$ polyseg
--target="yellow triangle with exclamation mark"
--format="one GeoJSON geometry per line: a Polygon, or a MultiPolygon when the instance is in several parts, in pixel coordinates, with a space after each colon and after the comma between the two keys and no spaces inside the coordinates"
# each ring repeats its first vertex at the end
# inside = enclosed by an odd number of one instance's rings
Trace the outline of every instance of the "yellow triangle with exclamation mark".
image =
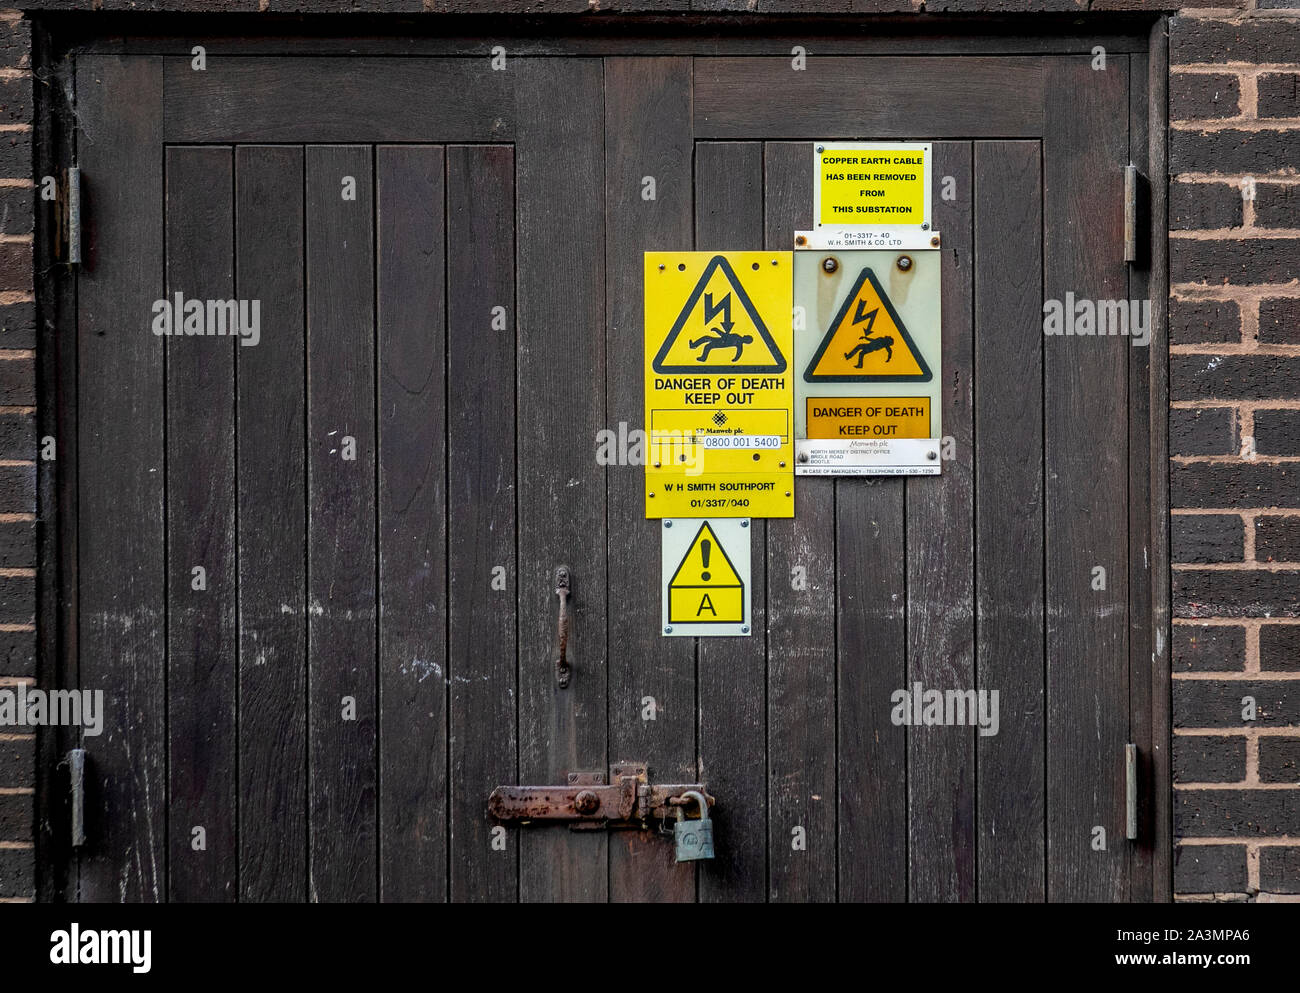
{"type": "Polygon", "coordinates": [[[669,582],[669,622],[673,624],[706,623],[744,623],[744,584],[727,553],[706,520],[701,526],[669,582]]]}

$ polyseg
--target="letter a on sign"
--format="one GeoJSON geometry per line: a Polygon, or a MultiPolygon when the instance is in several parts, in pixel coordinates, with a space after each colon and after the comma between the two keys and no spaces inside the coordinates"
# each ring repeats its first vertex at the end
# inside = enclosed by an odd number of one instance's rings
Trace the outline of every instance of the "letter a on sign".
{"type": "Polygon", "coordinates": [[[716,254],[707,264],[654,358],[653,371],[665,374],[698,374],[704,372],[722,372],[742,374],[781,373],[787,369],[786,360],[746,289],[725,256],[716,254]]]}
{"type": "Polygon", "coordinates": [[[749,635],[749,615],[750,541],[748,519],[677,519],[663,521],[663,633],[667,636],[749,635]]]}
{"type": "Polygon", "coordinates": [[[933,375],[919,349],[870,268],[864,267],[803,374],[806,382],[929,382],[933,375]]]}

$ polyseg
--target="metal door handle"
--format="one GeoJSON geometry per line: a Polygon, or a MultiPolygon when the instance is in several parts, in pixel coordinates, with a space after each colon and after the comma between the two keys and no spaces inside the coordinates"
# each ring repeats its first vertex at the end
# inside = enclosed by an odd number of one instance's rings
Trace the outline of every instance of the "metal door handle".
{"type": "Polygon", "coordinates": [[[568,618],[567,604],[570,592],[570,574],[567,566],[559,566],[556,571],[556,591],[559,601],[559,610],[557,626],[558,650],[556,667],[557,683],[560,688],[567,688],[570,678],[570,666],[567,658],[568,618]]]}

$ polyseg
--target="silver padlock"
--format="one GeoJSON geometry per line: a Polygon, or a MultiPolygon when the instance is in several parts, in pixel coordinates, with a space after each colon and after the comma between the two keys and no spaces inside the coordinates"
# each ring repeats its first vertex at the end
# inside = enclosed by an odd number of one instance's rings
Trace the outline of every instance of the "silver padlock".
{"type": "Polygon", "coordinates": [[[676,807],[677,820],[674,826],[674,834],[676,846],[676,862],[682,862],[714,858],[713,827],[709,815],[708,802],[704,795],[697,791],[687,791],[681,797],[695,799],[700,808],[701,816],[700,820],[686,820],[681,804],[676,807]]]}

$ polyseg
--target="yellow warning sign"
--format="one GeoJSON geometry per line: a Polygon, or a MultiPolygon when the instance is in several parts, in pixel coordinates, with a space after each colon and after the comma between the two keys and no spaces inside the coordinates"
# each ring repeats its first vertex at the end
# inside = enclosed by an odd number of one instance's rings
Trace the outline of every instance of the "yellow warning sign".
{"type": "Polygon", "coordinates": [[[826,143],[815,147],[816,189],[816,216],[818,225],[886,228],[903,225],[917,226],[928,222],[930,188],[928,159],[931,145],[923,143],[895,143],[863,146],[826,143]]]}
{"type": "Polygon", "coordinates": [[[882,382],[895,381],[928,382],[932,377],[930,368],[871,269],[864,268],[830,326],[803,374],[806,382],[882,382]]]}
{"type": "Polygon", "coordinates": [[[792,517],[793,505],[792,252],[653,252],[645,254],[645,423],[647,432],[646,517],[792,517]]]}
{"type": "Polygon", "coordinates": [[[918,438],[931,438],[931,397],[871,398],[831,397],[809,397],[806,401],[807,437],[811,439],[918,438]]]}
{"type": "Polygon", "coordinates": [[[712,623],[744,623],[744,582],[710,525],[706,520],[698,531],[668,584],[668,623],[673,624],[712,623]]]}

